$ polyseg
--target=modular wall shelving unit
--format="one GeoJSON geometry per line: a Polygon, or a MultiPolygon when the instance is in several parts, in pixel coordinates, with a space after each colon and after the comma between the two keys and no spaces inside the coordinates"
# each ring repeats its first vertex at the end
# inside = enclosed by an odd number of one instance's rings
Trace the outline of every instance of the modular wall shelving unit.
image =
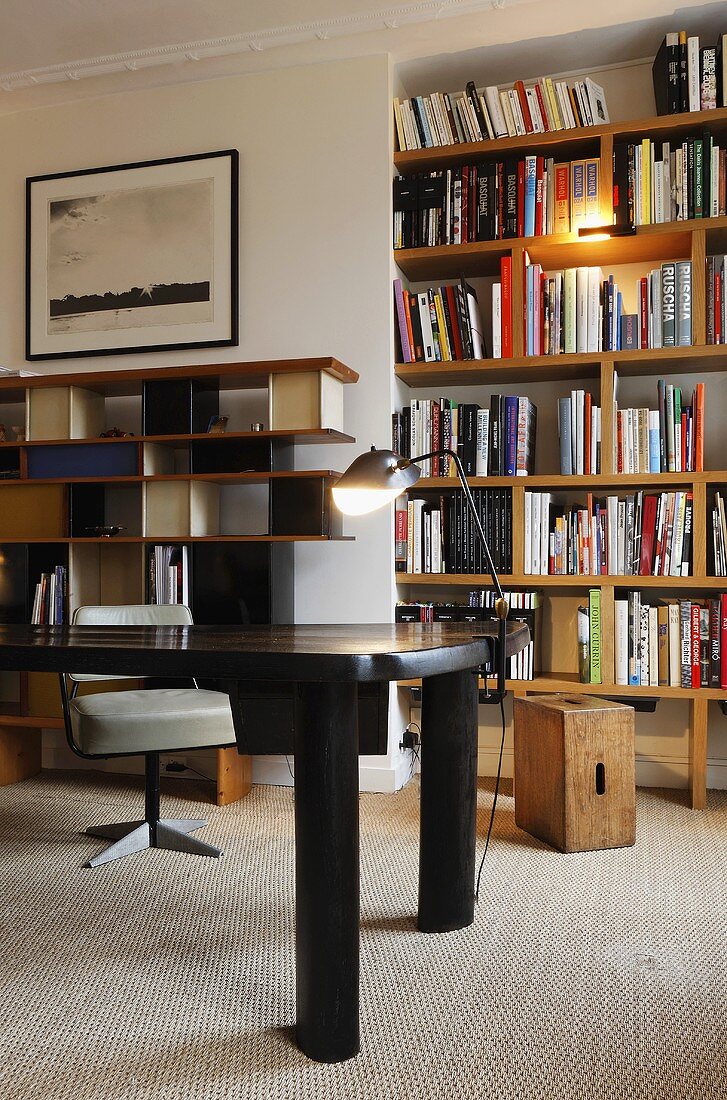
{"type": "MultiPolygon", "coordinates": [[[[513,575],[501,577],[504,588],[544,589],[560,621],[574,634],[573,617],[557,606],[566,602],[571,611],[593,586],[601,588],[604,684],[582,684],[578,681],[575,639],[558,654],[553,644],[546,655],[551,667],[531,681],[511,681],[508,686],[516,695],[573,690],[620,697],[638,696],[686,700],[689,705],[689,783],[691,806],[702,809],[706,803],[708,702],[725,698],[723,689],[625,686],[614,684],[614,597],[616,588],[644,588],[666,595],[693,593],[700,596],[727,589],[727,579],[712,576],[707,520],[715,487],[727,485],[727,468],[677,474],[621,475],[615,471],[613,450],[615,378],[630,380],[678,375],[709,375],[724,394],[727,369],[727,347],[706,344],[706,256],[727,251],[727,216],[640,226],[632,236],[595,240],[568,234],[394,250],[394,262],[408,286],[466,276],[470,278],[497,275],[501,257],[512,255],[513,358],[394,365],[398,380],[415,390],[434,387],[472,387],[471,401],[494,385],[513,393],[523,384],[581,380],[593,387],[594,400],[602,409],[602,473],[595,476],[566,476],[543,468],[536,451],[536,476],[524,478],[472,478],[473,486],[513,487],[513,575]],[[527,357],[523,348],[524,252],[547,271],[573,266],[644,266],[668,260],[692,260],[692,347],[527,357]],[[687,578],[624,576],[524,576],[524,490],[539,488],[563,494],[643,489],[689,488],[693,494],[693,575],[687,578]]],[[[542,154],[562,161],[587,156],[599,158],[601,224],[612,224],[612,164],[614,141],[640,142],[644,136],[675,143],[708,130],[723,143],[727,135],[727,108],[697,113],[652,117],[597,127],[394,153],[396,172],[405,175],[523,154],[542,154]]],[[[401,599],[454,600],[468,588],[488,587],[488,576],[443,574],[429,575],[396,573],[401,599]]],[[[454,490],[456,482],[435,478],[421,481],[409,493],[415,495],[454,490]]]]}
{"type": "MultiPolygon", "coordinates": [[[[150,554],[155,543],[188,547],[189,599],[196,623],[292,622],[294,618],[293,544],[344,539],[338,512],[332,507],[330,488],[337,475],[332,469],[292,470],[294,449],[304,445],[354,442],[342,429],[342,385],[356,382],[359,375],[334,358],[315,358],[0,379],[0,409],[7,425],[24,426],[25,439],[0,442],[0,622],[30,622],[35,586],[40,574],[62,564],[69,575],[65,619],[81,604],[149,602],[150,554]],[[137,430],[131,438],[99,438],[102,431],[131,422],[137,430]],[[221,435],[206,432],[211,417],[229,412],[229,430],[221,435]],[[248,430],[245,397],[257,400],[255,419],[263,430],[248,430]],[[88,531],[112,524],[125,528],[113,538],[88,531]]],[[[56,677],[40,673],[0,674],[0,784],[26,777],[40,768],[40,730],[63,727],[56,677]]],[[[250,760],[231,749],[217,752],[217,803],[224,804],[243,796],[250,786],[250,760]]]]}

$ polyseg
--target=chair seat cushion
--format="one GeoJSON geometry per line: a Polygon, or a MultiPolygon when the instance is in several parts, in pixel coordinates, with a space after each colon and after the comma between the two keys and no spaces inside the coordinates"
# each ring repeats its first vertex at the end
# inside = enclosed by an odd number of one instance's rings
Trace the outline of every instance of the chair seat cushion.
{"type": "Polygon", "coordinates": [[[229,698],[225,693],[191,688],[164,688],[157,689],[108,692],[77,697],[70,703],[71,721],[76,743],[81,752],[93,755],[130,754],[198,748],[234,743],[235,737],[229,698]]]}

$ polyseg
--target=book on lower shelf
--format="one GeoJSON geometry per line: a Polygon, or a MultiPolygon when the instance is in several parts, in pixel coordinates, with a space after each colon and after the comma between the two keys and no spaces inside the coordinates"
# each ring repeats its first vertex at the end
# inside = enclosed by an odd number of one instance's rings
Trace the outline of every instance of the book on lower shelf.
{"type": "Polygon", "coordinates": [[[727,255],[712,255],[707,257],[706,292],[706,343],[711,345],[727,344],[727,303],[725,299],[725,265],[727,261],[727,255]]]}
{"type": "Polygon", "coordinates": [[[570,397],[558,398],[558,423],[560,458],[560,474],[565,475],[585,475],[601,473],[601,453],[602,449],[601,428],[602,420],[600,407],[594,404],[591,394],[583,390],[572,390],[570,397]]]}
{"type": "MultiPolygon", "coordinates": [[[[427,602],[416,601],[398,603],[395,608],[395,623],[461,622],[470,623],[499,621],[494,609],[496,596],[493,589],[469,591],[467,604],[427,602]]],[[[530,642],[520,653],[510,658],[507,673],[509,680],[533,680],[541,671],[541,651],[543,596],[541,590],[503,592],[510,606],[509,620],[526,624],[530,633],[530,642]]]]}
{"type": "Polygon", "coordinates": [[[658,409],[654,410],[646,408],[617,408],[615,419],[615,443],[614,466],[619,474],[704,471],[705,383],[697,383],[688,404],[681,388],[660,379],[657,384],[658,409]]]}
{"type": "Polygon", "coordinates": [[[617,594],[615,601],[614,680],[616,684],[653,687],[664,686],[687,688],[727,688],[727,593],[716,594],[706,599],[684,598],[664,598],[649,602],[637,590],[617,594]]]}
{"type": "MultiPolygon", "coordinates": [[[[526,396],[491,394],[489,408],[482,408],[476,403],[459,403],[448,398],[414,399],[398,413],[392,414],[392,450],[407,458],[439,449],[449,450],[457,454],[467,476],[526,476],[534,474],[537,427],[537,406],[526,396]]],[[[442,456],[424,460],[420,464],[423,477],[456,477],[456,465],[451,457],[442,456]]]]}
{"type": "Polygon", "coordinates": [[[594,575],[689,576],[691,567],[693,504],[693,492],[680,490],[649,494],[640,490],[623,498],[615,495],[596,498],[589,492],[585,504],[561,504],[554,502],[552,492],[525,492],[524,541],[524,572],[529,575],[589,576],[594,575]]]}
{"type": "Polygon", "coordinates": [[[31,625],[61,625],[67,623],[67,571],[65,566],[57,565],[52,571],[41,573],[40,578],[36,585],[31,615],[31,625]]]}
{"type": "Polygon", "coordinates": [[[712,510],[712,539],[714,570],[714,575],[720,577],[727,577],[727,516],[723,490],[716,490],[712,510]]]}
{"type": "Polygon", "coordinates": [[[459,284],[434,287],[415,293],[404,288],[400,279],[394,280],[394,299],[402,362],[445,362],[486,358],[481,316],[475,289],[462,277],[459,284]]]}
{"type": "Polygon", "coordinates": [[[190,598],[189,546],[184,545],[167,545],[159,544],[152,547],[149,556],[149,602],[153,604],[181,604],[189,607],[190,598]]]}
{"type": "Polygon", "coordinates": [[[579,606],[577,610],[578,656],[579,679],[583,683],[602,684],[602,667],[601,663],[602,643],[601,590],[596,588],[589,591],[589,602],[587,606],[579,606]]]}
{"type": "MultiPolygon", "coordinates": [[[[452,490],[433,499],[417,498],[408,500],[406,516],[406,559],[403,558],[404,538],[404,517],[396,526],[396,540],[397,568],[409,574],[481,574],[489,572],[482,546],[461,490],[452,490]],[[400,569],[405,559],[405,570],[400,569]]],[[[473,495],[476,511],[487,541],[496,571],[505,574],[512,572],[512,495],[510,489],[474,489],[473,495]]]]}

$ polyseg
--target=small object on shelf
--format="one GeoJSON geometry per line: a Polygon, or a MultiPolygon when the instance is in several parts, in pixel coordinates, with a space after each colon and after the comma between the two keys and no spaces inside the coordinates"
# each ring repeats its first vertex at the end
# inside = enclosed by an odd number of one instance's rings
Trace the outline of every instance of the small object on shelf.
{"type": "Polygon", "coordinates": [[[5,424],[0,423],[0,442],[7,442],[7,432],[5,424]]]}
{"type": "Polygon", "coordinates": [[[116,427],[112,427],[102,432],[101,431],[99,438],[129,438],[134,436],[134,433],[120,429],[116,427]]]}
{"type": "Polygon", "coordinates": [[[223,434],[225,433],[229,417],[225,415],[213,415],[210,419],[207,429],[207,434],[223,434]]]}
{"type": "Polygon", "coordinates": [[[92,537],[111,538],[117,536],[127,528],[122,525],[98,525],[94,526],[86,527],[85,530],[88,537],[92,537]]]}
{"type": "Polygon", "coordinates": [[[24,442],[26,437],[25,427],[20,425],[16,425],[11,428],[15,436],[15,442],[24,442]]]}
{"type": "Polygon", "coordinates": [[[254,432],[261,432],[264,430],[262,422],[252,422],[250,426],[250,430],[254,432]]]}

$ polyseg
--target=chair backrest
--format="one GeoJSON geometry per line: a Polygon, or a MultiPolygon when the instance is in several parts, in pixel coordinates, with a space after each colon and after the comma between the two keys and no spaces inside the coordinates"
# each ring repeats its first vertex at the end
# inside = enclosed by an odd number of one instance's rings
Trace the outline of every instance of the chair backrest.
{"type": "MultiPolygon", "coordinates": [[[[186,626],[194,624],[190,609],[183,605],[134,604],[136,605],[88,605],[77,608],[72,616],[72,625],[125,626],[186,626]]],[[[99,681],[113,679],[141,679],[141,677],[98,675],[88,673],[78,674],[70,673],[70,679],[77,682],[99,681]]]]}

